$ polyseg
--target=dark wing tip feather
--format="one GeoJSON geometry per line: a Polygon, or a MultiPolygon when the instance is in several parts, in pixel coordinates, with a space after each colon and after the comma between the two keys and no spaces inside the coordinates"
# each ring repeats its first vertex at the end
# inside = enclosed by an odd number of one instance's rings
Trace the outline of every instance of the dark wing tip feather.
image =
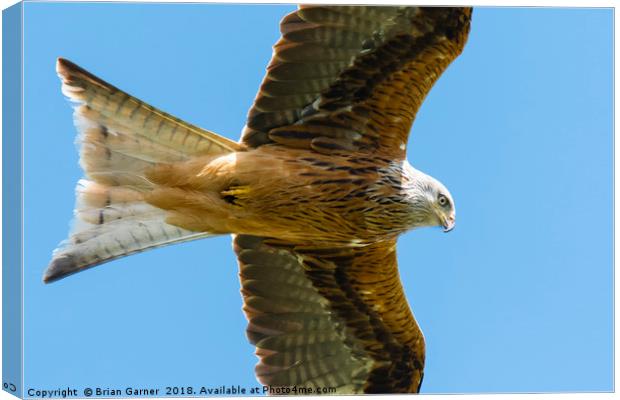
{"type": "Polygon", "coordinates": [[[56,70],[59,75],[65,76],[67,73],[68,69],[69,69],[76,66],[70,61],[64,58],[60,57],[57,58],[56,66],[56,70]]]}
{"type": "Polygon", "coordinates": [[[62,57],[58,57],[56,65],[56,71],[59,77],[65,82],[73,81],[76,78],[82,78],[87,77],[94,78],[94,76],[87,71],[80,67],[74,63],[62,57]]]}
{"type": "Polygon", "coordinates": [[[80,91],[89,85],[93,85],[110,92],[119,92],[120,89],[101,79],[71,61],[58,56],[56,66],[56,71],[62,82],[67,85],[76,88],[80,91]]]}
{"type": "MultiPolygon", "coordinates": [[[[103,260],[101,259],[85,263],[80,261],[78,256],[74,253],[65,253],[54,257],[43,274],[43,282],[47,284],[57,281],[107,262],[123,257],[124,255],[115,256],[103,260]]],[[[136,252],[131,252],[125,255],[134,254],[136,252]]]]}
{"type": "Polygon", "coordinates": [[[51,283],[66,277],[70,275],[78,272],[83,269],[79,267],[75,257],[71,254],[65,254],[53,259],[45,271],[43,277],[43,282],[47,284],[47,283],[51,283]]]}

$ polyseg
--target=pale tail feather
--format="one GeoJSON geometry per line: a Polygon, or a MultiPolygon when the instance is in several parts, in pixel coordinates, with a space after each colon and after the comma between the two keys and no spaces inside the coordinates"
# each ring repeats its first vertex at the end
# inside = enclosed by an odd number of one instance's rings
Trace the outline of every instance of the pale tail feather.
{"type": "Polygon", "coordinates": [[[110,85],[67,60],[58,59],[57,71],[62,81],[62,92],[75,103],[74,120],[79,133],[80,162],[86,177],[78,183],[76,194],[75,223],[69,238],[56,250],[43,278],[45,282],[51,282],[107,261],[156,247],[207,237],[210,233],[189,231],[166,223],[166,212],[145,202],[144,195],[155,187],[145,176],[145,171],[154,164],[183,161],[192,157],[224,154],[238,150],[242,147],[237,143],[216,134],[186,123],[135,98],[110,85]]]}

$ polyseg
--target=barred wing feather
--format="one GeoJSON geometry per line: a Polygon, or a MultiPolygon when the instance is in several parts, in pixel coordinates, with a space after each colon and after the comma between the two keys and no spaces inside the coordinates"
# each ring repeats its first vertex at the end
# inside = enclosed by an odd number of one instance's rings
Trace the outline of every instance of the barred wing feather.
{"type": "Polygon", "coordinates": [[[244,309],[248,320],[247,334],[260,359],[255,371],[260,382],[271,387],[284,387],[335,388],[337,394],[368,393],[417,392],[422,381],[424,360],[424,339],[406,301],[399,278],[396,264],[395,241],[382,242],[361,248],[319,249],[271,239],[240,235],[234,238],[234,248],[239,260],[244,309]]]}
{"type": "Polygon", "coordinates": [[[364,6],[301,6],[298,10],[287,16],[281,22],[281,38],[274,47],[274,53],[261,86],[249,114],[241,141],[251,147],[274,143],[328,153],[334,151],[380,151],[395,158],[404,158],[408,135],[417,111],[436,80],[463,49],[469,32],[471,8],[386,7],[364,6]]]}

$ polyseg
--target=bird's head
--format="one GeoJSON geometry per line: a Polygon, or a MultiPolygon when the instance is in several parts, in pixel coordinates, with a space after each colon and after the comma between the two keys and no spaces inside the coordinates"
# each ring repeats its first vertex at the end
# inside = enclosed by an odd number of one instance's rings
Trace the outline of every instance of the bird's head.
{"type": "Polygon", "coordinates": [[[414,227],[429,226],[442,226],[445,232],[451,231],[455,225],[455,207],[453,199],[447,188],[440,182],[436,179],[415,169],[409,165],[407,168],[408,181],[407,190],[410,203],[414,227]]]}

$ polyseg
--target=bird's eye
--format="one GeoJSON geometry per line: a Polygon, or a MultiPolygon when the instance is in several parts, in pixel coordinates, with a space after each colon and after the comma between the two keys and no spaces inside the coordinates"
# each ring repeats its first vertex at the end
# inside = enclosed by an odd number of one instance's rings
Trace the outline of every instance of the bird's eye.
{"type": "Polygon", "coordinates": [[[448,199],[445,195],[441,194],[440,194],[438,198],[438,202],[440,206],[445,206],[449,204],[449,200],[448,199]]]}

